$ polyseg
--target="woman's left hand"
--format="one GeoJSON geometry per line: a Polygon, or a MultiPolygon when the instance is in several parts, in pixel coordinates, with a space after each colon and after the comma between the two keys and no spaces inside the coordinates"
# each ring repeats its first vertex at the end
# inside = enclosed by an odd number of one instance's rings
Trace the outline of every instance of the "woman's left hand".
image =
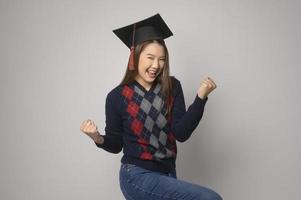
{"type": "Polygon", "coordinates": [[[206,98],[209,94],[210,93],[217,87],[213,80],[209,77],[207,79],[203,80],[199,89],[198,90],[198,96],[202,99],[206,98]]]}

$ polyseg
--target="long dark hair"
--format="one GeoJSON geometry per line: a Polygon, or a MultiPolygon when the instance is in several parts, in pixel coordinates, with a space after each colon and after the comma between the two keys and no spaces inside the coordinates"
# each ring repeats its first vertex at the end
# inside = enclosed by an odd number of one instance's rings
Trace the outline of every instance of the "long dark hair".
{"type": "Polygon", "coordinates": [[[169,61],[168,50],[164,41],[165,40],[159,39],[155,39],[157,40],[149,40],[137,45],[135,48],[135,54],[134,52],[135,57],[134,61],[135,70],[130,70],[126,69],[126,71],[120,85],[124,86],[122,85],[130,84],[135,81],[135,78],[138,73],[138,64],[140,55],[143,50],[148,44],[153,43],[157,43],[161,45],[164,49],[165,53],[165,61],[163,69],[160,73],[156,78],[153,84],[160,83],[162,86],[162,92],[163,98],[167,104],[167,113],[170,114],[171,112],[172,104],[171,99],[172,101],[171,94],[173,85],[172,80],[172,79],[169,74],[169,61]]]}

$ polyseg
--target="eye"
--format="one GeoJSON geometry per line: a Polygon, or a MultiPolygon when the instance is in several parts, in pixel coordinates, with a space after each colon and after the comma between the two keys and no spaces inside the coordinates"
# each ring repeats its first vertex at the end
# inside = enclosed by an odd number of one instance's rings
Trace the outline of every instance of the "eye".
{"type": "Polygon", "coordinates": [[[155,58],[151,57],[146,57],[149,59],[153,60],[155,58]]]}
{"type": "Polygon", "coordinates": [[[160,64],[161,63],[165,63],[165,59],[159,59],[160,64]]]}

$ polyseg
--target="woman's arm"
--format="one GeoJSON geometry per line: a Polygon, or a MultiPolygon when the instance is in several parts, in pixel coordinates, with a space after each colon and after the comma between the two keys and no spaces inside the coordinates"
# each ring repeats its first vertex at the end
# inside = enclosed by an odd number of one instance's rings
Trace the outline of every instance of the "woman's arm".
{"type": "Polygon", "coordinates": [[[182,87],[179,81],[177,79],[176,81],[177,85],[176,83],[177,88],[176,89],[176,93],[174,98],[174,102],[172,112],[172,123],[171,127],[176,139],[180,142],[183,142],[187,140],[198,125],[203,115],[205,105],[208,99],[207,95],[212,91],[213,90],[210,86],[211,91],[207,89],[204,80],[193,102],[186,111],[185,101],[184,98],[182,87]]]}
{"type": "Polygon", "coordinates": [[[174,102],[172,112],[172,124],[171,128],[173,133],[174,133],[175,137],[179,142],[183,142],[187,140],[195,129],[199,123],[203,115],[204,109],[204,107],[206,103],[208,98],[204,99],[204,100],[196,96],[193,103],[192,103],[186,111],[186,109],[184,97],[182,89],[180,82],[178,82],[178,86],[176,95],[174,98],[174,102]]]}
{"type": "Polygon", "coordinates": [[[98,145],[102,145],[104,142],[104,137],[99,134],[99,132],[97,132],[98,134],[93,138],[92,138],[94,142],[98,145]]]}
{"type": "Polygon", "coordinates": [[[118,94],[111,92],[107,95],[106,99],[105,108],[106,124],[105,131],[106,135],[102,135],[98,134],[94,139],[95,144],[100,148],[102,148],[107,151],[113,153],[118,153],[122,150],[123,144],[123,130],[121,116],[119,112],[120,111],[119,106],[121,104],[117,103],[120,102],[118,98],[121,98],[118,94]]]}

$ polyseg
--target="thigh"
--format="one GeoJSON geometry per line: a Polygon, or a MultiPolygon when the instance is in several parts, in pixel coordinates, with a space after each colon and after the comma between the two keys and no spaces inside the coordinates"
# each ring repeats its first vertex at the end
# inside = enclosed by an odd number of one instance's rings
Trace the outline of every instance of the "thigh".
{"type": "Polygon", "coordinates": [[[170,176],[166,174],[150,171],[134,165],[125,164],[121,166],[120,173],[120,186],[123,193],[127,200],[175,200],[179,199],[184,200],[220,200],[222,199],[217,193],[210,189],[199,185],[180,180],[177,180],[176,176],[170,176]]]}

